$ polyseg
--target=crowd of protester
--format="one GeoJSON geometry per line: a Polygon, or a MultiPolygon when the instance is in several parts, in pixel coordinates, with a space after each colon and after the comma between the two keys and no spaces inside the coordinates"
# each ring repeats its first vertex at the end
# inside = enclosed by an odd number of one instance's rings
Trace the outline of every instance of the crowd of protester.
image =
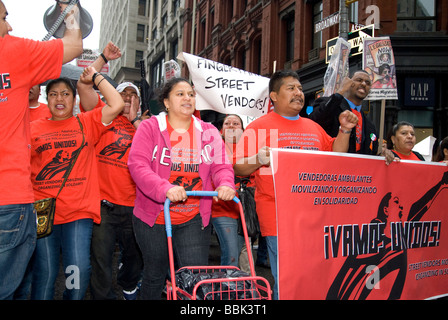
{"type": "MultiPolygon", "coordinates": [[[[61,257],[67,280],[75,273],[78,278],[64,291],[64,299],[83,300],[89,287],[93,299],[162,299],[169,263],[163,204],[167,197],[171,202],[170,213],[173,230],[173,248],[176,267],[208,264],[210,240],[214,231],[221,247],[221,265],[232,265],[249,272],[244,239],[239,231],[239,210],[233,200],[244,179],[247,186],[255,188],[255,204],[261,233],[250,241],[258,244],[257,264],[268,266],[274,279],[273,298],[277,300],[277,243],[274,188],[270,170],[270,147],[288,147],[289,139],[279,139],[299,133],[312,134],[316,139],[305,147],[321,151],[365,154],[384,157],[387,164],[400,159],[424,161],[421,155],[413,151],[416,141],[413,124],[406,122],[397,123],[389,135],[386,148],[374,138],[378,136],[376,128],[360,108],[372,85],[369,75],[361,70],[355,71],[332,96],[316,100],[313,112],[307,117],[299,115],[306,101],[298,74],[289,70],[274,72],[269,83],[269,94],[274,110],[252,122],[245,128],[239,115],[226,115],[219,129],[197,117],[194,86],[187,80],[179,77],[169,80],[160,91],[158,102],[163,111],[153,116],[141,112],[141,94],[134,84],[126,82],[115,87],[99,72],[104,64],[121,57],[120,49],[110,41],[99,56],[80,76],[75,85],[68,79],[59,77],[62,64],[74,60],[83,50],[76,5],[65,19],[67,27],[63,38],[42,42],[13,37],[8,34],[12,29],[6,20],[7,10],[0,0],[0,70],[4,72],[0,92],[2,116],[0,122],[2,143],[0,147],[0,229],[7,232],[0,233],[0,299],[54,299],[54,290],[61,257]],[[53,233],[37,240],[33,201],[57,195],[53,233]],[[116,283],[123,289],[120,298],[113,288],[113,257],[117,244],[121,253],[116,283]],[[188,197],[186,191],[216,191],[216,197],[188,197]],[[40,84],[50,80],[46,85],[46,104],[39,102],[40,84]],[[77,94],[80,99],[80,114],[73,113],[77,94]],[[58,191],[67,172],[68,182],[58,195],[58,191]]],[[[433,161],[448,161],[448,146],[446,137],[438,145],[433,161]]]]}

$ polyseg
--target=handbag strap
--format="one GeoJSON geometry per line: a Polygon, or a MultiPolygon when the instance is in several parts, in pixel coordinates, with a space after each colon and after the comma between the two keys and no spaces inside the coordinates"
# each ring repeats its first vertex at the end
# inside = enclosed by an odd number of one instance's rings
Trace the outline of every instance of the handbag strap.
{"type": "Polygon", "coordinates": [[[69,176],[80,153],[84,146],[85,140],[84,132],[83,130],[83,126],[78,116],[76,116],[76,118],[79,124],[83,138],[82,143],[75,157],[71,163],[68,169],[64,179],[58,192],[56,196],[56,198],[57,198],[65,185],[66,182],[69,176]]]}

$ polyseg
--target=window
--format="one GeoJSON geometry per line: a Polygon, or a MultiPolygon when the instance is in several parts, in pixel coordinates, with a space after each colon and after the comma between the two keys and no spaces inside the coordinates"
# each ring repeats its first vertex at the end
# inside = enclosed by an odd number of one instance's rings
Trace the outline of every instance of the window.
{"type": "Polygon", "coordinates": [[[174,60],[177,58],[179,48],[178,44],[178,40],[177,39],[175,40],[171,43],[171,53],[170,58],[174,60]]]}
{"type": "Polygon", "coordinates": [[[161,22],[161,24],[162,34],[163,32],[167,26],[168,24],[168,19],[167,14],[164,14],[162,17],[161,22]]]}
{"type": "Polygon", "coordinates": [[[356,24],[357,25],[359,23],[358,18],[358,10],[359,6],[358,2],[354,2],[356,3],[352,3],[349,7],[348,13],[349,15],[349,19],[350,23],[356,24]]]}
{"type": "Polygon", "coordinates": [[[151,84],[153,88],[157,88],[162,86],[163,84],[163,73],[164,63],[165,61],[164,57],[160,57],[151,67],[151,84]]]}
{"type": "Polygon", "coordinates": [[[138,13],[138,15],[142,16],[146,16],[146,8],[147,0],[139,0],[138,13]]]}
{"type": "Polygon", "coordinates": [[[180,7],[180,0],[173,0],[172,3],[172,8],[174,15],[176,15],[178,10],[180,7]]]}
{"type": "Polygon", "coordinates": [[[153,14],[152,19],[155,19],[157,17],[158,13],[158,0],[153,0],[153,14]]]}
{"type": "Polygon", "coordinates": [[[144,59],[143,58],[143,51],[137,50],[136,49],[135,60],[135,68],[140,68],[140,60],[144,59]]]}
{"type": "Polygon", "coordinates": [[[136,41],[141,42],[145,42],[145,25],[138,24],[137,27],[137,34],[136,41]]]}
{"type": "Polygon", "coordinates": [[[410,32],[432,32],[436,30],[436,0],[397,0],[397,31],[410,32]]]}
{"type": "Polygon", "coordinates": [[[312,39],[312,47],[313,49],[322,47],[322,31],[320,31],[316,33],[314,31],[314,27],[317,23],[323,19],[323,6],[322,1],[319,1],[319,2],[313,5],[313,23],[312,30],[313,34],[312,39]]]}
{"type": "Polygon", "coordinates": [[[293,13],[289,15],[287,20],[286,21],[286,61],[290,61],[294,59],[294,25],[295,27],[294,13],[293,13]]]}

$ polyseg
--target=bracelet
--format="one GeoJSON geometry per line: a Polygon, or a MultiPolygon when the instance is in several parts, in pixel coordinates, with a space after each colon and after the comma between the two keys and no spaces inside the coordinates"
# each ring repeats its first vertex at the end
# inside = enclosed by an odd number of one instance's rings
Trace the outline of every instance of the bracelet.
{"type": "Polygon", "coordinates": [[[100,74],[97,72],[95,72],[92,77],[92,81],[94,85],[95,83],[95,81],[96,77],[100,74]]]}
{"type": "Polygon", "coordinates": [[[138,116],[132,120],[131,123],[132,124],[133,124],[137,121],[142,119],[138,116]]]}
{"type": "Polygon", "coordinates": [[[106,79],[107,78],[103,77],[96,86],[98,88],[99,88],[99,84],[100,85],[102,81],[106,79]]]}
{"type": "Polygon", "coordinates": [[[339,130],[340,132],[346,134],[351,134],[352,130],[347,131],[342,129],[341,125],[339,128],[339,130]]]}
{"type": "Polygon", "coordinates": [[[108,60],[102,52],[101,54],[100,54],[102,58],[107,65],[108,61],[108,60]]]}

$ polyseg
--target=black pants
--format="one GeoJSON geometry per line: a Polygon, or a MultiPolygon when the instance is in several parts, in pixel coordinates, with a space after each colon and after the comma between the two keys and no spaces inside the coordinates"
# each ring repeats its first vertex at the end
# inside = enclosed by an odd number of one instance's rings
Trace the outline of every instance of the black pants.
{"type": "Polygon", "coordinates": [[[92,267],[91,282],[91,291],[93,299],[105,300],[106,299],[117,299],[113,289],[113,270],[118,267],[112,263],[117,241],[120,249],[120,257],[119,259],[120,267],[117,274],[117,284],[127,291],[131,291],[135,289],[140,278],[143,266],[141,254],[135,239],[132,223],[133,207],[129,207],[117,205],[108,205],[101,205],[101,222],[99,225],[95,224],[93,228],[91,254],[91,263],[92,267]]]}
{"type": "MultiPolygon", "coordinates": [[[[165,285],[167,275],[169,271],[168,241],[165,229],[165,225],[160,225],[156,224],[152,227],[134,216],[134,227],[137,240],[142,252],[144,261],[144,267],[142,285],[140,295],[141,300],[160,300],[162,295],[162,291],[165,285]]],[[[191,220],[179,225],[172,225],[172,239],[175,263],[175,267],[180,268],[186,266],[203,266],[208,265],[209,252],[211,232],[211,224],[204,228],[202,225],[202,219],[199,214],[191,220]]]]}

